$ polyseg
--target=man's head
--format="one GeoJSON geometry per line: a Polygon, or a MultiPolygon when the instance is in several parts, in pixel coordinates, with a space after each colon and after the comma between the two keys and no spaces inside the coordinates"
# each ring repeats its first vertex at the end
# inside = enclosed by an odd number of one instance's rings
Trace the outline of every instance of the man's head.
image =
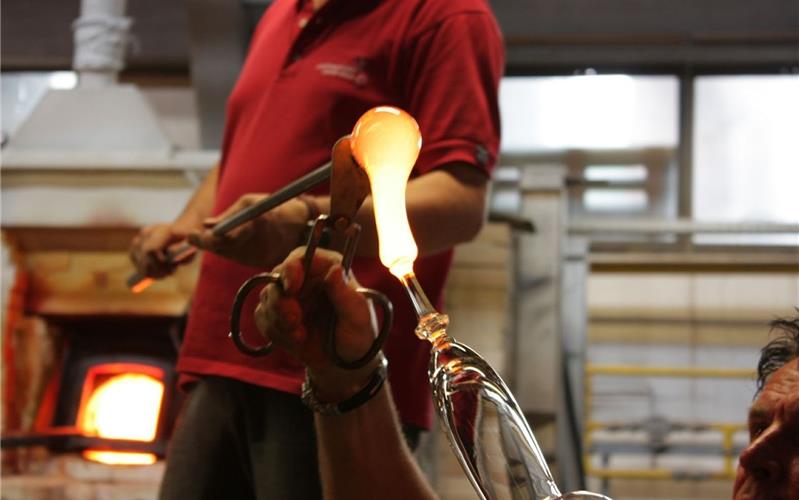
{"type": "Polygon", "coordinates": [[[758,393],[749,413],[748,424],[750,436],[750,443],[741,455],[734,491],[734,500],[799,500],[799,317],[792,320],[779,320],[772,323],[773,330],[779,331],[779,336],[763,347],[758,365],[758,393]]]}

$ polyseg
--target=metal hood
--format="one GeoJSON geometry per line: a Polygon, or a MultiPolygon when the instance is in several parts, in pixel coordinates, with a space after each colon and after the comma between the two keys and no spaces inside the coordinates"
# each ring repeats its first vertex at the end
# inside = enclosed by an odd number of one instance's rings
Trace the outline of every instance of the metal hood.
{"type": "Polygon", "coordinates": [[[24,123],[19,126],[4,149],[4,163],[27,163],[26,159],[36,158],[39,165],[50,156],[58,163],[57,157],[75,155],[84,156],[88,153],[127,157],[168,158],[175,148],[162,128],[156,115],[147,100],[136,86],[117,83],[117,74],[124,66],[124,56],[128,43],[128,33],[132,20],[124,16],[126,0],[82,0],[81,15],[73,24],[75,48],[73,66],[78,75],[78,87],[69,90],[50,89],[24,123]]]}

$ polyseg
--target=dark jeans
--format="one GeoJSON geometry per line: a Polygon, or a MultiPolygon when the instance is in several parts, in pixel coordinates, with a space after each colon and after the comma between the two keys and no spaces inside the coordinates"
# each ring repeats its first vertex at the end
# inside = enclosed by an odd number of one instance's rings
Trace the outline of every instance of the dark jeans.
{"type": "Polygon", "coordinates": [[[318,474],[316,444],[312,412],[305,407],[297,396],[224,378],[208,377],[198,382],[191,392],[177,424],[168,452],[166,469],[161,488],[160,498],[164,500],[236,499],[296,499],[301,500],[322,498],[318,474]]]}
{"type": "MultiPolygon", "coordinates": [[[[180,417],[168,451],[167,464],[160,494],[162,500],[240,499],[311,500],[321,498],[313,413],[304,406],[297,396],[220,377],[205,377],[193,388],[180,417]]],[[[405,429],[406,438],[413,448],[418,444],[420,431],[416,429],[405,429]]]]}

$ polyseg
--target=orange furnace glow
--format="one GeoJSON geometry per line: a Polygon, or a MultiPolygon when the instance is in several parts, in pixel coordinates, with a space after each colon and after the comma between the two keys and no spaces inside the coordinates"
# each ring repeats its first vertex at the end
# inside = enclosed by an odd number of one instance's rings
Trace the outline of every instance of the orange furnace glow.
{"type": "MultiPolygon", "coordinates": [[[[149,374],[137,373],[120,373],[111,376],[92,389],[79,414],[77,425],[82,434],[87,436],[148,442],[155,440],[164,390],[163,381],[149,374]]],[[[150,453],[125,452],[98,450],[85,450],[83,455],[86,459],[108,464],[153,464],[156,460],[155,455],[150,453]]]]}

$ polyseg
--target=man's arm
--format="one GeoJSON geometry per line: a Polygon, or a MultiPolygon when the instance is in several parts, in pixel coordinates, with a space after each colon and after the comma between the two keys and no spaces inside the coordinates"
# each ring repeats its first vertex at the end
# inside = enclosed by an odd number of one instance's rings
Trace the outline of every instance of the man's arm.
{"type": "Polygon", "coordinates": [[[177,226],[191,230],[202,226],[204,220],[210,216],[214,205],[216,188],[218,183],[219,167],[217,164],[209,173],[196,190],[184,209],[173,224],[177,226]]]}
{"type": "MultiPolygon", "coordinates": [[[[470,240],[476,236],[484,223],[488,180],[486,174],[475,167],[465,163],[451,163],[409,181],[406,193],[406,205],[409,222],[421,255],[433,254],[470,240]]],[[[358,246],[358,254],[364,256],[378,256],[378,239],[374,218],[372,201],[370,196],[365,201],[356,219],[362,228],[358,246]]],[[[324,213],[329,212],[329,197],[316,197],[320,210],[324,213]]]]}
{"type": "MultiPolygon", "coordinates": [[[[352,276],[346,284],[340,263],[341,255],[317,248],[307,273],[303,266],[304,248],[297,248],[274,270],[282,275],[282,286],[270,285],[263,290],[254,318],[259,330],[305,365],[317,400],[334,404],[348,399],[364,388],[380,361],[376,359],[363,368],[352,370],[336,367],[328,356],[324,346],[328,323],[315,321],[312,311],[316,301],[326,297],[332,305],[336,315],[336,349],[346,359],[354,359],[361,356],[373,340],[371,316],[366,298],[355,291],[357,283],[352,276]]],[[[389,387],[387,382],[373,398],[349,412],[334,416],[315,414],[320,472],[324,497],[329,500],[375,499],[375,491],[382,498],[404,500],[415,499],[426,500],[437,498],[414,460],[403,438],[389,387]]]]}
{"type": "MultiPolygon", "coordinates": [[[[423,141],[417,164],[417,172],[422,174],[409,181],[406,198],[409,222],[421,255],[433,254],[470,240],[476,236],[484,221],[490,166],[494,164],[499,144],[500,123],[498,105],[498,85],[504,66],[504,47],[497,24],[488,8],[464,8],[458,1],[450,4],[431,3],[420,9],[417,21],[403,39],[396,80],[402,94],[398,104],[415,118],[419,125],[423,141]]],[[[357,219],[363,228],[357,252],[364,255],[377,255],[377,237],[373,219],[371,200],[367,200],[357,219]]]]}
{"type": "MultiPolygon", "coordinates": [[[[409,181],[406,193],[406,205],[409,221],[421,255],[433,254],[474,238],[484,222],[488,178],[482,170],[466,163],[450,163],[409,181]]],[[[288,254],[290,250],[301,244],[307,221],[312,211],[304,202],[293,199],[221,236],[215,236],[209,228],[214,223],[263,199],[264,194],[249,194],[243,196],[223,213],[205,221],[206,229],[190,231],[189,242],[198,247],[254,267],[271,268],[288,254]]],[[[355,219],[363,227],[356,252],[362,256],[378,256],[378,237],[374,220],[372,200],[368,196],[355,219]]],[[[330,205],[329,195],[312,198],[320,213],[329,213],[330,205]]]]}
{"type": "Polygon", "coordinates": [[[329,500],[346,499],[375,499],[375,492],[380,492],[379,498],[405,500],[411,499],[418,500],[436,499],[435,494],[413,458],[401,433],[399,421],[388,385],[367,403],[343,415],[331,416],[315,415],[318,444],[320,473],[323,489],[324,498],[329,500]]]}

